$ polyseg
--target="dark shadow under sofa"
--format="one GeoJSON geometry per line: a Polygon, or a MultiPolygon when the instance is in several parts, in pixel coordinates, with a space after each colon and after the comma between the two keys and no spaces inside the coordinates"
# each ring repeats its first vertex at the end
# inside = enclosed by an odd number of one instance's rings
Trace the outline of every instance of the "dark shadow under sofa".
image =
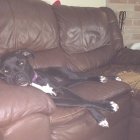
{"type": "MultiPolygon", "coordinates": [[[[31,60],[32,65],[36,68],[46,68],[52,66],[56,66],[65,67],[78,72],[85,72],[94,75],[105,75],[114,76],[121,72],[126,71],[140,72],[140,51],[131,50],[124,47],[121,32],[119,28],[115,13],[110,9],[106,7],[96,8],[87,8],[63,6],[55,7],[46,4],[46,3],[38,1],[18,0],[0,0],[0,55],[12,51],[19,49],[29,49],[35,51],[35,59],[31,60]]],[[[67,108],[63,107],[56,107],[54,103],[50,97],[37,89],[30,87],[23,87],[8,85],[2,80],[0,82],[0,140],[140,140],[140,135],[139,131],[140,127],[140,94],[139,90],[131,88],[127,83],[110,80],[108,82],[103,84],[96,81],[84,82],[71,86],[71,90],[80,96],[88,100],[94,101],[105,100],[112,100],[118,103],[120,108],[117,113],[101,112],[105,115],[109,122],[110,128],[103,128],[99,126],[91,115],[86,109],[78,107],[71,107],[67,108]]]]}

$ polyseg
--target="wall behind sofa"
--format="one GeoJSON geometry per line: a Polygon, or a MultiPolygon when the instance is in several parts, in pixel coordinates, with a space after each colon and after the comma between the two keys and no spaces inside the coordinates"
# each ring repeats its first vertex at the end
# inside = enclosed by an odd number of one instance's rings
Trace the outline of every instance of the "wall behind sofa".
{"type": "MultiPolygon", "coordinates": [[[[106,0],[60,0],[62,5],[76,6],[87,7],[95,7],[106,6],[106,0]]],[[[56,0],[41,0],[49,3],[51,3],[56,0]]]]}
{"type": "Polygon", "coordinates": [[[79,6],[86,7],[95,7],[106,6],[106,0],[60,0],[63,5],[79,6]]]}
{"type": "Polygon", "coordinates": [[[115,11],[116,11],[117,16],[118,15],[120,11],[126,11],[126,18],[124,24],[124,28],[123,33],[124,41],[125,45],[129,47],[130,46],[132,45],[130,44],[136,43],[140,43],[140,0],[107,0],[107,6],[111,8],[115,11]]]}

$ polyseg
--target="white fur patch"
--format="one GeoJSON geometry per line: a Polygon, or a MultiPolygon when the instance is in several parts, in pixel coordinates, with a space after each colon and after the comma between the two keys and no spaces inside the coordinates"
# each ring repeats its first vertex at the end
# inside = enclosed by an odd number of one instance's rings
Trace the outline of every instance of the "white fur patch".
{"type": "Polygon", "coordinates": [[[110,105],[112,106],[114,112],[117,112],[119,108],[118,103],[117,105],[114,101],[110,101],[110,105]]]}
{"type": "Polygon", "coordinates": [[[99,122],[99,124],[100,126],[105,127],[109,127],[109,124],[107,120],[105,119],[99,122]]]}
{"type": "Polygon", "coordinates": [[[116,77],[115,80],[117,81],[121,81],[123,80],[119,77],[116,77]]]}
{"type": "Polygon", "coordinates": [[[101,75],[100,78],[100,82],[102,83],[106,83],[108,79],[104,76],[101,75]]]}
{"type": "Polygon", "coordinates": [[[45,86],[41,86],[37,84],[33,83],[31,83],[31,87],[32,86],[38,89],[39,89],[48,94],[55,96],[56,96],[58,95],[54,92],[52,87],[48,84],[45,86]]]}
{"type": "MultiPolygon", "coordinates": [[[[100,82],[102,83],[106,83],[108,80],[109,79],[105,76],[101,75],[100,78],[100,82]]],[[[115,80],[117,81],[121,81],[123,80],[119,77],[115,77],[114,81],[115,80]]]]}

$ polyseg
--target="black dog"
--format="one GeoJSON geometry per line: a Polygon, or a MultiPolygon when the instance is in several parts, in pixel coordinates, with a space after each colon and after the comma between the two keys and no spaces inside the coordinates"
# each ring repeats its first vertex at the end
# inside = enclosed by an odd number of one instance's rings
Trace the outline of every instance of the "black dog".
{"type": "Polygon", "coordinates": [[[1,79],[5,80],[7,83],[22,86],[26,86],[30,85],[35,87],[47,93],[51,94],[53,99],[57,106],[63,106],[67,107],[72,106],[78,106],[86,108],[90,111],[92,116],[93,116],[100,126],[104,127],[108,127],[109,126],[107,121],[105,117],[99,112],[99,109],[112,112],[116,112],[119,108],[117,104],[112,101],[103,101],[93,102],[83,99],[72,92],[69,88],[72,84],[85,81],[94,80],[102,82],[107,82],[108,77],[100,76],[85,76],[85,74],[77,73],[73,72],[70,70],[65,68],[57,67],[51,67],[46,69],[42,69],[34,70],[30,64],[28,60],[28,57],[33,57],[33,53],[29,51],[26,51],[20,50],[15,52],[9,53],[1,57],[0,66],[1,79]]]}

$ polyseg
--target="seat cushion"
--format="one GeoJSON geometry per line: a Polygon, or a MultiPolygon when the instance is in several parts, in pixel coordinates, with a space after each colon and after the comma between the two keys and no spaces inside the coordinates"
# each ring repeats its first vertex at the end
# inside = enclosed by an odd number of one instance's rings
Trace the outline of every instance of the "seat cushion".
{"type": "MultiPolygon", "coordinates": [[[[130,87],[126,84],[122,82],[113,81],[109,81],[109,82],[104,84],[96,82],[85,82],[74,85],[71,88],[71,90],[80,96],[88,100],[96,101],[99,100],[106,100],[104,99],[112,100],[119,104],[120,108],[118,112],[114,113],[107,112],[101,111],[106,117],[108,121],[110,126],[109,130],[112,130],[112,133],[116,135],[117,138],[116,132],[120,132],[124,133],[120,136],[120,140],[123,140],[126,136],[124,130],[127,131],[127,124],[129,119],[130,111],[130,87]]],[[[67,140],[71,139],[76,140],[82,140],[91,139],[94,137],[99,137],[105,131],[104,135],[101,136],[100,140],[103,140],[105,136],[106,138],[107,136],[108,140],[112,140],[112,136],[108,133],[108,129],[103,129],[105,128],[100,127],[94,119],[86,109],[78,107],[57,107],[54,113],[50,116],[52,131],[52,139],[54,140],[58,139],[59,140],[67,140]]]]}
{"type": "Polygon", "coordinates": [[[78,84],[72,86],[71,88],[73,91],[74,92],[80,96],[88,100],[94,101],[97,100],[101,100],[112,99],[110,98],[115,97],[125,93],[128,93],[130,91],[130,87],[126,84],[122,82],[119,82],[114,80],[110,80],[106,83],[92,82],[85,82],[78,84]]]}
{"type": "MultiPolygon", "coordinates": [[[[74,85],[70,87],[71,90],[78,95],[87,100],[93,101],[108,100],[116,100],[122,96],[129,93],[131,89],[130,88],[128,85],[122,82],[112,81],[110,81],[106,83],[92,82],[85,82],[77,84],[74,85]]],[[[59,107],[51,117],[52,124],[53,123],[61,123],[67,121],[65,120],[69,121],[73,119],[73,118],[77,118],[77,116],[83,115],[85,111],[85,109],[78,107],[59,107]]]]}

